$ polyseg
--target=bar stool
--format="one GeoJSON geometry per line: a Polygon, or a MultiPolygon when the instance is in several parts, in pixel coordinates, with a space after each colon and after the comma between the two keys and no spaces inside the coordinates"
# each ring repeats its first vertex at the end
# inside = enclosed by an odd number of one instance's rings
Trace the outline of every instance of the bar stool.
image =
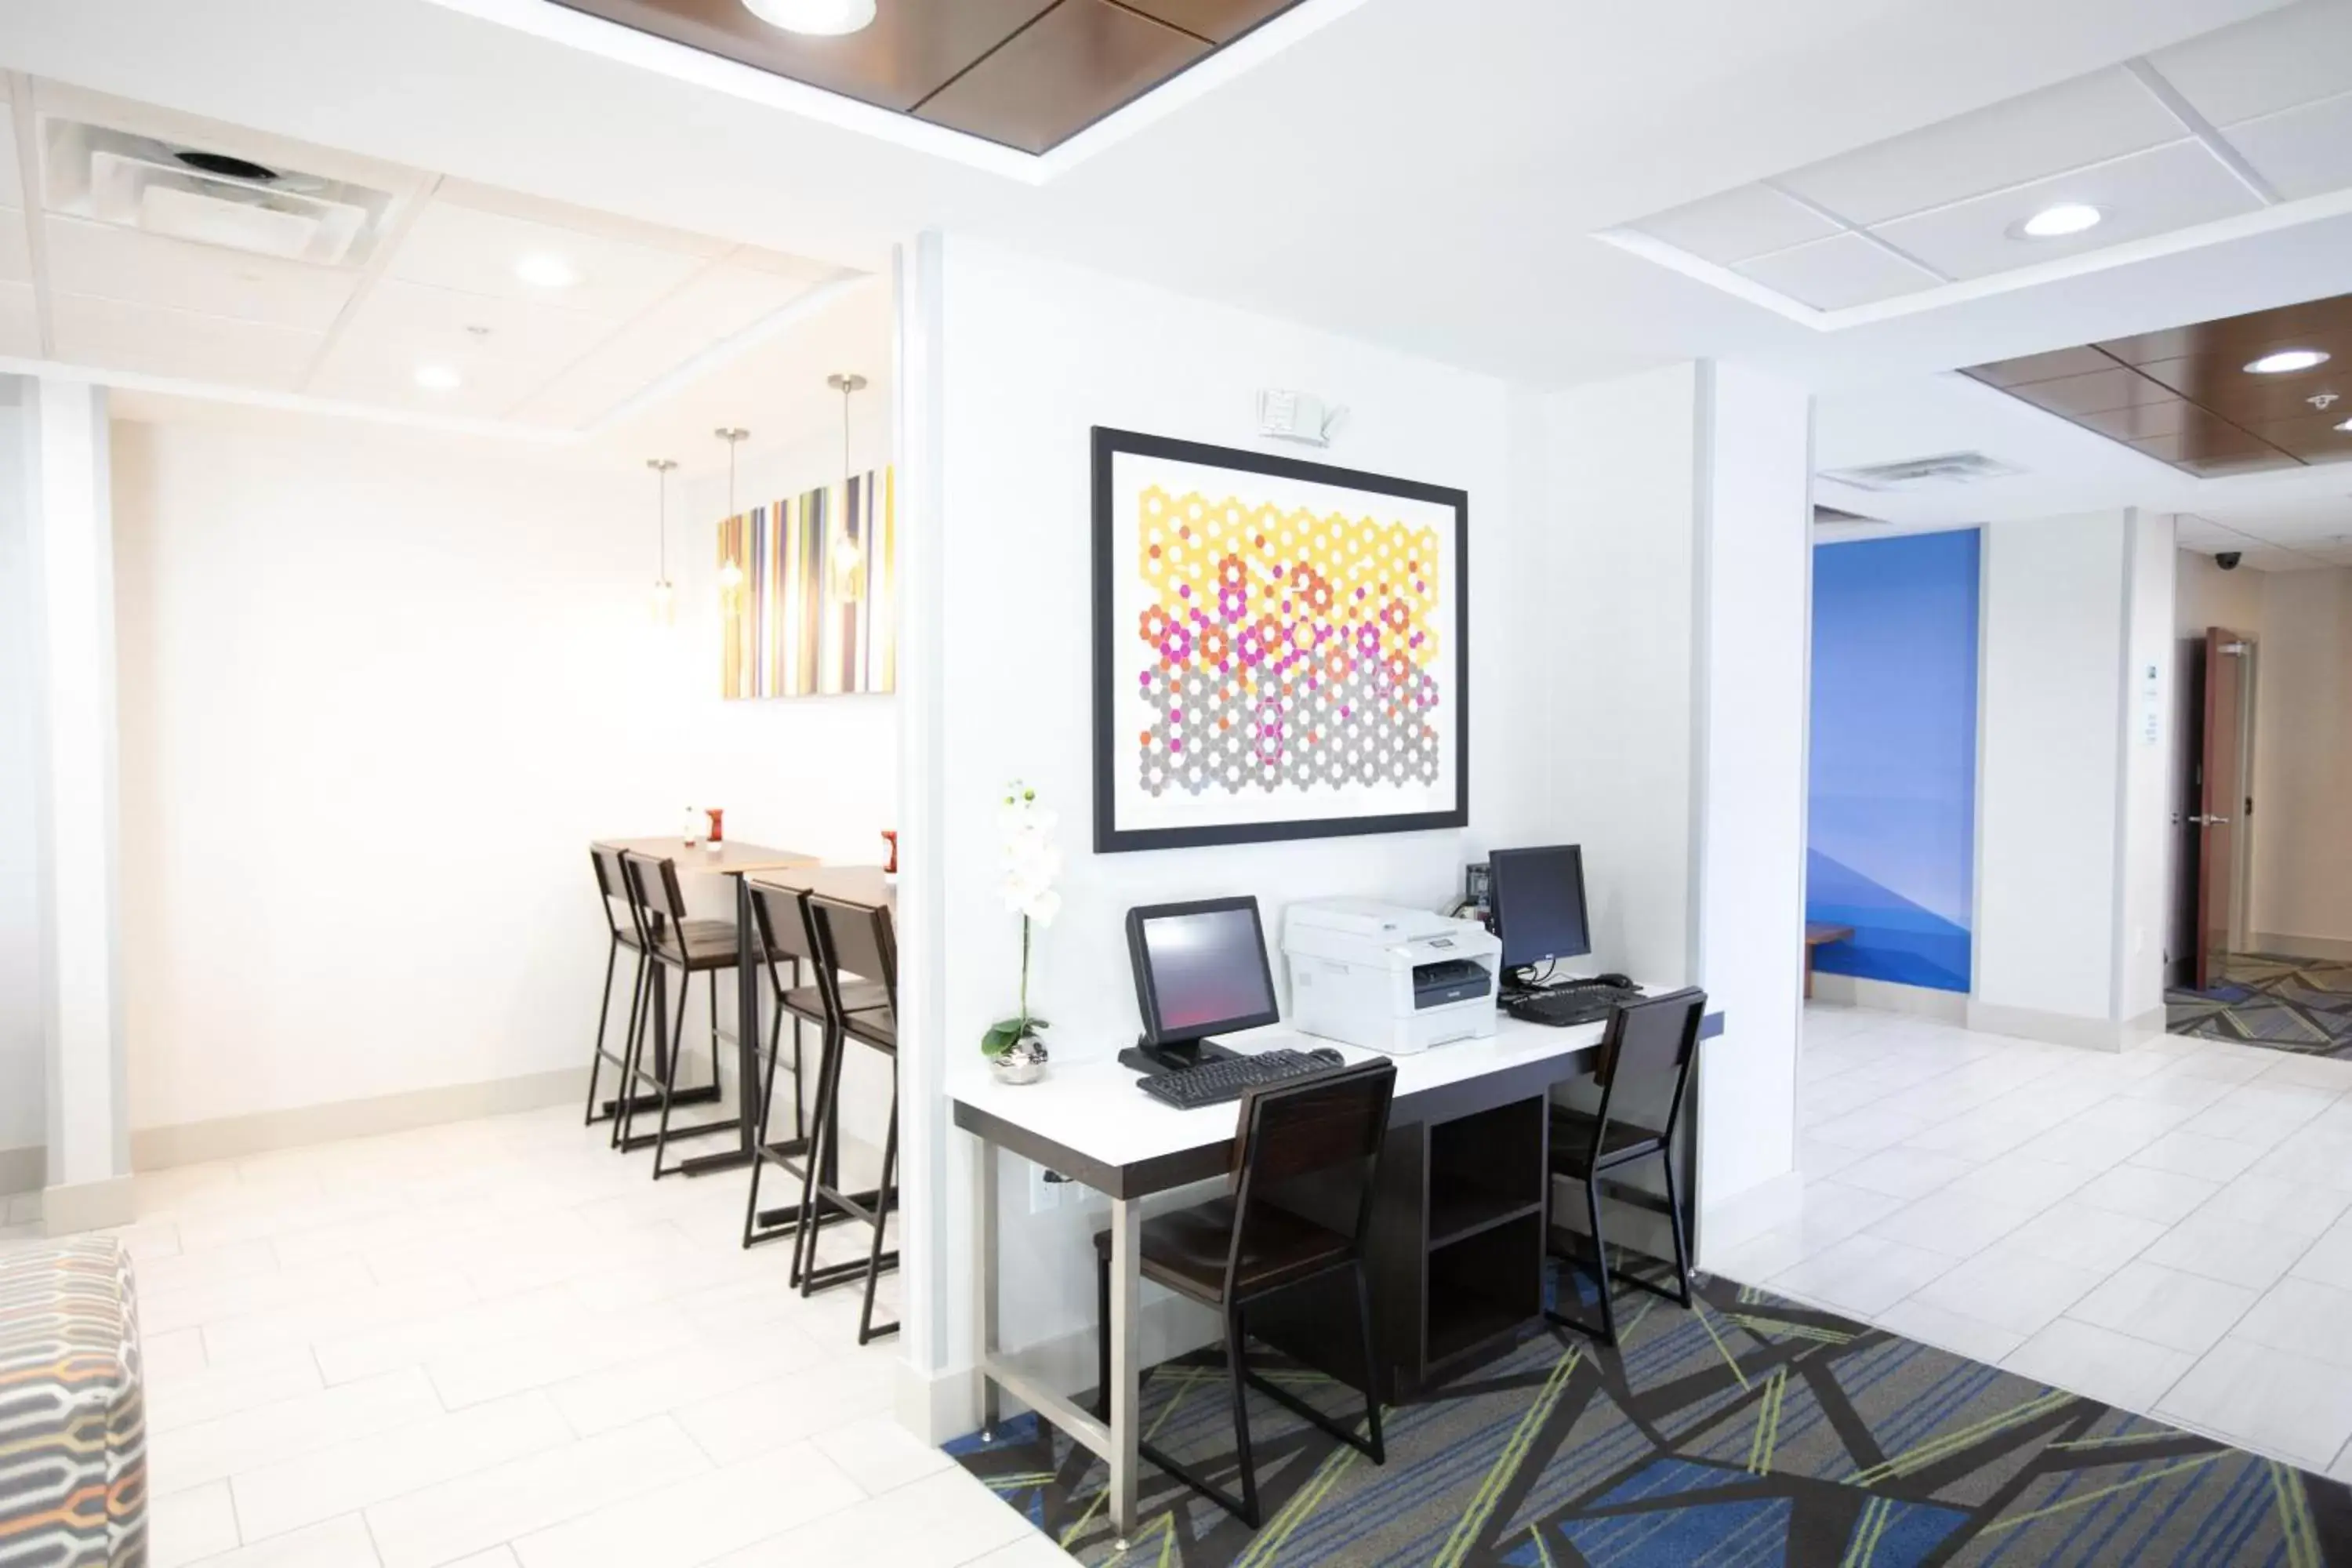
{"type": "Polygon", "coordinates": [[[591,855],[601,906],[608,925],[607,966],[603,984],[583,1126],[608,1120],[614,1123],[611,1143],[618,1146],[622,1100],[610,1101],[599,1110],[598,1091],[602,1068],[610,1063],[623,1077],[622,1097],[629,1097],[629,1046],[639,1031],[639,1014],[646,996],[646,941],[636,906],[630,898],[622,852],[614,848],[592,843],[591,855]],[[630,1014],[618,1055],[605,1046],[617,960],[625,947],[635,954],[630,1014]]]}
{"type": "MultiPolygon", "coordinates": [[[[1617,1342],[1611,1281],[1618,1280],[1690,1308],[1691,1293],[1688,1254],[1675,1179],[1672,1146],[1706,1010],[1706,992],[1692,988],[1619,1004],[1611,1014],[1594,1077],[1602,1092],[1597,1114],[1555,1105],[1550,1108],[1549,1152],[1551,1174],[1580,1181],[1585,1186],[1601,1321],[1599,1330],[1548,1308],[1548,1319],[1613,1346],[1617,1342]],[[1610,1268],[1601,1223],[1600,1188],[1608,1173],[1637,1161],[1657,1158],[1663,1170],[1679,1289],[1670,1292],[1646,1279],[1610,1268]],[[1672,1078],[1662,1126],[1654,1129],[1616,1115],[1618,1089],[1654,1094],[1672,1078]]],[[[1546,1181],[1544,1229],[1548,1245],[1551,1231],[1551,1182],[1546,1181]]]]}
{"type": "MultiPolygon", "coordinates": [[[[758,942],[763,951],[776,1011],[765,1047],[763,1080],[754,1108],[754,1153],[742,1241],[744,1248],[797,1233],[804,1210],[781,1210],[762,1215],[759,1201],[761,1174],[768,1163],[778,1165],[792,1178],[802,1179],[809,1142],[803,1102],[803,1026],[814,1024],[820,1029],[820,1068],[836,1045],[822,984],[803,984],[803,974],[820,965],[803,890],[752,881],[748,886],[758,942]],[[789,1141],[771,1142],[769,1132],[776,1077],[782,1063],[782,1029],[788,1015],[792,1022],[793,1132],[789,1141]],[[791,964],[789,985],[781,965],[791,964]]],[[[842,987],[845,1012],[868,1012],[888,1006],[888,998],[880,984],[866,983],[842,987]]]]}
{"type": "Polygon", "coordinates": [[[626,850],[622,858],[631,900],[644,930],[651,969],[648,977],[649,1005],[641,1012],[639,1038],[632,1041],[630,1079],[656,1082],[660,1113],[656,1132],[647,1137],[631,1132],[639,1098],[631,1094],[621,1116],[620,1148],[632,1151],[650,1143],[655,1149],[654,1176],[657,1180],[679,1169],[664,1162],[670,1140],[740,1130],[740,1119],[729,1117],[683,1127],[672,1127],[672,1111],[677,1103],[711,1101],[719,1098],[719,1059],[720,1045],[716,975],[737,965],[737,930],[730,921],[688,918],[675,861],[626,850]],[[710,1074],[709,1085],[680,1092],[677,1083],[692,980],[697,973],[709,976],[710,1074]],[[668,970],[680,971],[678,1006],[668,1041],[660,1038],[667,1006],[668,970]],[[649,1075],[643,1070],[643,1035],[653,1035],[655,1071],[649,1075]]]}
{"type": "Polygon", "coordinates": [[[859,1344],[898,1331],[898,1323],[873,1324],[873,1311],[879,1274],[898,1265],[898,1251],[884,1247],[887,1218],[898,1201],[895,1182],[898,1113],[895,1017],[896,988],[895,942],[888,910],[810,892],[803,900],[817,956],[817,975],[827,1016],[827,1045],[820,1068],[816,1117],[802,1168],[803,1181],[793,1276],[803,1295],[863,1278],[865,1288],[858,1333],[859,1344]],[[837,1170],[840,1089],[847,1044],[854,1040],[886,1056],[891,1069],[890,1104],[882,1165],[877,1186],[870,1192],[852,1194],[841,1190],[837,1170]],[[872,1227],[867,1258],[820,1268],[816,1261],[816,1244],[822,1226],[837,1218],[855,1219],[872,1227]],[[878,982],[887,1005],[881,1008],[852,1009],[844,971],[878,982]]]}
{"type": "MultiPolygon", "coordinates": [[[[1159,1448],[1143,1442],[1139,1453],[1255,1529],[1261,1519],[1244,1394],[1250,1386],[1380,1464],[1384,1463],[1374,1340],[1364,1254],[1397,1074],[1393,1061],[1381,1060],[1247,1091],[1239,1109],[1232,1195],[1145,1220],[1140,1230],[1141,1275],[1223,1315],[1242,1495],[1235,1499],[1159,1448]],[[1351,1274],[1362,1363],[1367,1435],[1361,1438],[1283,1388],[1250,1371],[1245,1359],[1246,1310],[1263,1299],[1342,1271],[1351,1274]],[[1284,1188],[1302,1197],[1312,1184],[1317,1220],[1284,1205],[1284,1188]]],[[[1110,1233],[1097,1235],[1099,1309],[1097,1415],[1110,1419],[1110,1233]]]]}

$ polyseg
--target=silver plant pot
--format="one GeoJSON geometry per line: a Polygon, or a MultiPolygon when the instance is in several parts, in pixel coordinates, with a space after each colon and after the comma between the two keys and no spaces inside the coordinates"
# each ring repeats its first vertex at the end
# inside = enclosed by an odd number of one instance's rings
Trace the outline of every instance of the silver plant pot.
{"type": "Polygon", "coordinates": [[[990,1058],[990,1072],[996,1081],[1012,1086],[1026,1085],[1035,1082],[1045,1075],[1048,1060],[1048,1052],[1043,1041],[1033,1035],[1021,1037],[1001,1054],[990,1058]]]}

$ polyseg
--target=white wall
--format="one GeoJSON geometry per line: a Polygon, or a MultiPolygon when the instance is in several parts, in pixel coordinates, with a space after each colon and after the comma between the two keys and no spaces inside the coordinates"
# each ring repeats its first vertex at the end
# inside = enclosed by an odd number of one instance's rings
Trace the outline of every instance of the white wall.
{"type": "Polygon", "coordinates": [[[2172,626],[2170,521],[2116,511],[1990,524],[1985,531],[1978,843],[1977,944],[1971,1016],[1980,1025],[2111,1047],[2123,1041],[2122,1028],[2160,1004],[2170,671],[2167,651],[2172,626]],[[2141,683],[2149,662],[2158,666],[2155,742],[2147,740],[2141,683]]]}
{"type": "MultiPolygon", "coordinates": [[[[1130,905],[1216,894],[1256,893],[1274,929],[1295,897],[1360,893],[1435,908],[1459,889],[1462,865],[1486,848],[1563,830],[1547,813],[1543,708],[1559,678],[1504,606],[1538,570],[1545,549],[1528,498],[1514,491],[1513,392],[1503,383],[1279,322],[1045,263],[952,235],[946,242],[940,415],[945,664],[941,689],[943,1023],[949,1070],[976,1068],[978,1037],[1014,995],[1018,930],[997,899],[993,814],[1002,784],[1019,775],[1062,814],[1065,909],[1040,942],[1032,997],[1053,1022],[1051,1046],[1063,1059],[1106,1056],[1132,1041],[1138,1025],[1121,923],[1130,905]],[[1352,411],[1328,461],[1466,489],[1471,496],[1472,829],[1099,857],[1090,854],[1090,426],[1098,424],[1248,447],[1253,392],[1263,384],[1309,388],[1352,411]]],[[[1016,1342],[1046,1340],[1092,1324],[1091,1215],[1066,1209],[1031,1219],[1022,1181],[1007,1181],[1005,1320],[1016,1342]]],[[[950,1279],[967,1279],[961,1186],[949,1194],[950,1279]]],[[[968,1306],[955,1292],[949,1343],[968,1357],[968,1306]]]]}
{"type": "MultiPolygon", "coordinates": [[[[585,1067],[604,944],[583,848],[592,836],[673,834],[686,805],[726,806],[730,837],[870,862],[895,812],[895,721],[888,698],[729,704],[719,700],[710,480],[671,500],[671,574],[679,585],[677,625],[657,629],[647,609],[655,552],[653,477],[519,446],[289,417],[119,426],[115,450],[122,714],[124,889],[133,1126],[144,1129],[585,1067]]],[[[837,470],[838,444],[817,441],[799,479],[772,471],[762,481],[800,489],[837,470]]]]}
{"type": "Polygon", "coordinates": [[[0,1194],[41,1185],[46,1106],[37,849],[36,659],[33,631],[37,599],[33,574],[24,444],[28,436],[16,378],[0,377],[0,1194]]]}
{"type": "Polygon", "coordinates": [[[2258,632],[2254,843],[2251,928],[2254,946],[2328,957],[2352,958],[2352,811],[2347,811],[2347,779],[2352,779],[2352,569],[2328,568],[2268,574],[2259,627],[2232,627],[2258,632]]]}
{"type": "MultiPolygon", "coordinates": [[[[1066,907],[1041,945],[1035,991],[1062,1060],[1113,1054],[1138,1027],[1121,930],[1125,910],[1142,901],[1255,892],[1275,924],[1292,898],[1355,892],[1433,907],[1455,892],[1463,864],[1497,844],[1582,841],[1594,909],[1594,967],[1672,984],[1698,974],[1698,894],[1710,877],[1731,898],[1750,898],[1769,879],[1759,946],[1786,966],[1759,990],[1759,1084],[1717,1108],[1727,1137],[1751,1122],[1766,1131],[1709,1171],[1709,1200],[1788,1171],[1797,971],[1806,549],[1804,398],[1743,383],[1741,406],[1781,450],[1738,455],[1704,506],[1699,455],[1729,397],[1704,396],[1690,365],[1551,399],[1462,371],[946,236],[922,356],[935,355],[939,511],[923,534],[941,550],[943,671],[929,706],[942,784],[939,923],[908,926],[911,963],[937,963],[945,1064],[910,1059],[915,1079],[977,1070],[977,1037],[1013,995],[1018,929],[996,900],[993,803],[1003,781],[1023,776],[1062,813],[1066,907]],[[1099,857],[1089,854],[1090,534],[1088,428],[1100,424],[1248,447],[1253,391],[1265,384],[1307,388],[1352,410],[1328,461],[1465,488],[1471,495],[1472,825],[1467,830],[1099,857]],[[1780,835],[1752,864],[1733,854],[1703,864],[1700,754],[1712,742],[1734,769],[1786,766],[1755,798],[1780,835]],[[1754,670],[1723,676],[1736,701],[1772,689],[1754,721],[1787,729],[1761,745],[1743,719],[1713,729],[1701,710],[1700,621],[1723,627],[1726,670],[1756,632],[1754,670]],[[1704,597],[1697,572],[1710,504],[1731,561],[1721,599],[1704,597]],[[1777,598],[1785,626],[1744,617],[1777,598]]],[[[1089,1211],[1029,1213],[1021,1165],[1008,1164],[1003,1214],[1004,1323],[1016,1345],[1084,1334],[1094,1320],[1089,1211]]],[[[969,1363],[969,1159],[944,1159],[939,1188],[909,1201],[915,1247],[940,1249],[914,1310],[940,1310],[947,1331],[912,1335],[921,1378],[969,1363]]],[[[1717,933],[1728,952],[1754,935],[1727,922],[1717,933]]],[[[1747,830],[1737,807],[1721,819],[1729,835],[1747,830]]]]}

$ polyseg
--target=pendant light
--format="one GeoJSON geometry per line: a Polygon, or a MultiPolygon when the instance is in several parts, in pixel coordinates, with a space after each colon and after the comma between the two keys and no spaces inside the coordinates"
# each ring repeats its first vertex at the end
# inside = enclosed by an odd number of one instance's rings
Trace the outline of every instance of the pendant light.
{"type": "Polygon", "coordinates": [[[673,585],[667,576],[666,540],[667,487],[669,472],[677,466],[674,459],[658,458],[646,460],[646,466],[657,473],[657,574],[652,588],[651,607],[653,616],[659,625],[669,625],[674,619],[675,608],[673,585]]]}
{"type": "Polygon", "coordinates": [[[861,596],[862,552],[850,532],[849,500],[851,477],[853,473],[851,452],[851,397],[868,384],[866,378],[855,373],[837,373],[827,377],[828,386],[843,394],[843,472],[842,504],[827,553],[833,563],[835,592],[845,598],[854,599],[861,596]]]}
{"type": "MultiPolygon", "coordinates": [[[[750,435],[747,429],[734,427],[720,427],[714,432],[715,436],[728,444],[728,507],[726,517],[731,521],[738,515],[736,508],[736,465],[738,446],[750,435]]],[[[718,576],[722,594],[731,595],[741,587],[744,578],[743,569],[739,561],[730,556],[721,563],[718,576]]]]}

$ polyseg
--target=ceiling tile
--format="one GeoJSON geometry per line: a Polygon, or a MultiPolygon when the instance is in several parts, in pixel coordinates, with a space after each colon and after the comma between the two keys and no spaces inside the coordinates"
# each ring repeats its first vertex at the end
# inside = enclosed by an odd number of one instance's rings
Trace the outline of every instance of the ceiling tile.
{"type": "Polygon", "coordinates": [[[2095,412],[2082,412],[2069,416],[2084,426],[2112,439],[2127,443],[2181,432],[2189,423],[2196,408],[2185,399],[2168,395],[2160,399],[2126,407],[2095,412]]]}
{"type": "Polygon", "coordinates": [[[2223,134],[2284,198],[2294,199],[2326,194],[2352,184],[2352,93],[2347,93],[2230,127],[2223,134]]]}
{"type": "Polygon", "coordinates": [[[6,100],[0,100],[0,206],[22,209],[26,205],[24,195],[12,113],[7,111],[6,100]]]}
{"type": "Polygon", "coordinates": [[[1069,134],[1071,127],[1089,124],[1209,54],[1210,45],[1108,0],[1063,0],[927,100],[914,110],[919,118],[1029,152],[1041,153],[1069,134]]]}
{"type": "Polygon", "coordinates": [[[341,331],[341,338],[405,350],[412,363],[479,357],[535,366],[546,373],[556,372],[589,353],[621,325],[621,320],[565,310],[542,302],[497,299],[383,278],[363,299],[341,331]]]}
{"type": "Polygon", "coordinates": [[[2261,203],[2198,142],[2183,142],[1878,226],[1874,231],[1958,280],[1975,279],[2257,210],[2261,203]],[[2078,202],[2097,205],[2106,213],[2105,221],[2081,235],[2051,239],[2013,239],[2010,228],[2051,205],[2078,202]]]}
{"type": "Polygon", "coordinates": [[[598,419],[695,355],[753,326],[808,292],[799,280],[725,262],[709,269],[689,286],[611,336],[583,359],[516,406],[514,416],[574,429],[598,419]]]}
{"type": "Polygon", "coordinates": [[[2156,53],[2149,60],[2208,121],[2221,126],[2352,89],[2352,6],[2336,0],[2305,0],[2156,53]]]}
{"type": "MultiPolygon", "coordinates": [[[[2204,354],[2227,363],[2233,371],[2271,350],[2294,345],[2328,348],[2341,360],[2352,356],[2352,296],[2337,295],[2244,314],[2100,342],[2096,348],[2126,363],[2145,364],[2204,354]]],[[[2329,364],[2322,374],[2341,370],[2343,366],[2329,364]]]]}
{"type": "Polygon", "coordinates": [[[908,111],[1005,37],[1045,10],[1055,0],[894,0],[878,7],[874,22],[857,33],[835,37],[795,35],[760,22],[737,0],[558,0],[568,6],[748,65],[890,109],[908,111]]]}
{"type": "Polygon", "coordinates": [[[2157,146],[2184,135],[2179,123],[2127,72],[2116,68],[2081,77],[1811,165],[1779,183],[1853,223],[1868,226],[2157,146]]]}
{"type": "Polygon", "coordinates": [[[724,259],[730,265],[795,280],[808,287],[849,274],[849,269],[800,256],[745,245],[737,247],[725,253],[724,259]]]}
{"type": "Polygon", "coordinates": [[[35,292],[28,284],[0,283],[0,353],[34,359],[42,355],[35,292]]]}
{"type": "Polygon", "coordinates": [[[646,309],[704,266],[702,258],[494,212],[436,197],[421,212],[393,256],[387,276],[404,281],[525,302],[546,302],[587,314],[624,318],[646,309]],[[580,279],[567,288],[550,289],[527,285],[515,275],[514,267],[522,258],[541,255],[558,257],[573,267],[580,279]]]}
{"type": "Polygon", "coordinates": [[[1765,186],[1751,184],[1646,218],[1633,226],[1654,238],[1717,265],[1727,265],[1840,233],[1839,227],[1794,201],[1765,186]]]}
{"type": "Polygon", "coordinates": [[[1740,263],[1736,271],[1814,308],[1832,310],[1862,305],[1935,287],[1939,280],[1894,256],[1858,235],[1843,234],[1740,263]]]}
{"type": "Polygon", "coordinates": [[[1296,4],[1296,0],[1124,0],[1125,5],[1217,45],[1228,43],[1296,4]]]}
{"type": "Polygon", "coordinates": [[[304,390],[318,396],[462,417],[498,418],[546,381],[549,373],[544,367],[461,353],[429,360],[415,349],[392,342],[338,338],[304,390]],[[446,363],[461,376],[461,384],[455,389],[433,390],[417,385],[414,375],[424,363],[446,363]]]}
{"type": "Polygon", "coordinates": [[[2094,347],[2083,345],[1966,368],[1966,374],[1989,384],[2004,388],[2024,384],[2115,369],[2115,361],[2094,347]]]}
{"type": "Polygon", "coordinates": [[[294,391],[323,340],[320,334],[272,325],[60,292],[49,300],[55,352],[60,358],[91,365],[193,380],[294,391]]]}
{"type": "Polygon", "coordinates": [[[2006,389],[2018,399],[2068,417],[2180,402],[2178,393],[2128,368],[2111,364],[2105,370],[2023,384],[2006,389]]]}
{"type": "Polygon", "coordinates": [[[2254,374],[2244,370],[2239,353],[2212,353],[2177,359],[2152,362],[2141,367],[2144,374],[2215,412],[2243,423],[2296,419],[2334,407],[2352,412],[2352,341],[2336,340],[2345,346],[2335,348],[2326,337],[2308,339],[2314,347],[2333,348],[2336,359],[2312,370],[2286,374],[2254,374]],[[2314,396],[2328,400],[2314,405],[2314,396]]]}
{"type": "Polygon", "coordinates": [[[0,208],[0,281],[30,283],[32,275],[28,231],[23,212],[0,208]]]}
{"type": "Polygon", "coordinates": [[[2250,423],[2246,427],[2263,439],[2308,462],[2336,462],[2352,460],[2352,429],[2342,428],[2352,419],[2352,403],[2338,403],[2327,413],[2310,413],[2286,419],[2250,423]]]}
{"type": "Polygon", "coordinates": [[[84,295],[320,332],[331,327],[359,282],[358,273],[236,251],[51,214],[45,221],[50,278],[84,295]]]}

